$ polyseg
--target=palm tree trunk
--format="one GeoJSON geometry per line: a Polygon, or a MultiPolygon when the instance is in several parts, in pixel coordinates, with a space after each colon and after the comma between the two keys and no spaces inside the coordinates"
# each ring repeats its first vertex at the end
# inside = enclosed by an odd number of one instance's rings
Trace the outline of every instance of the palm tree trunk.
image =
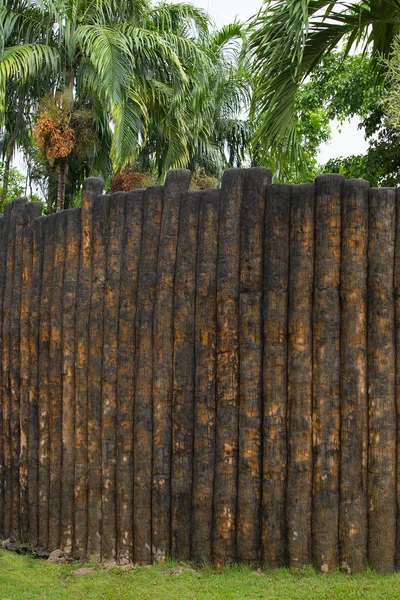
{"type": "Polygon", "coordinates": [[[57,198],[56,211],[58,212],[65,209],[65,191],[66,171],[67,163],[66,158],[62,158],[59,162],[59,172],[58,185],[57,198]]]}
{"type": "Polygon", "coordinates": [[[3,212],[4,210],[4,206],[8,192],[9,176],[12,154],[17,135],[15,132],[11,136],[7,144],[5,156],[4,170],[2,186],[2,192],[0,198],[0,211],[3,212]]]}

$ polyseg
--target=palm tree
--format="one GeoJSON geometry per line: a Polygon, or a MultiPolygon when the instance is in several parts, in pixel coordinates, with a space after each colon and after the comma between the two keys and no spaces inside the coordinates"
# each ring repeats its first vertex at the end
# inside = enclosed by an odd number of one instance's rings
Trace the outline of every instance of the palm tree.
{"type": "Polygon", "coordinates": [[[345,57],[350,51],[368,52],[371,56],[371,63],[377,87],[382,86],[384,80],[382,60],[389,55],[395,37],[400,31],[400,0],[365,0],[351,4],[344,0],[337,2],[329,2],[318,0],[273,0],[266,2],[264,9],[253,19],[250,46],[253,55],[255,79],[252,103],[252,114],[257,123],[255,142],[275,154],[280,154],[280,169],[284,168],[285,164],[298,164],[301,168],[301,138],[295,111],[296,93],[309,74],[320,66],[324,57],[336,48],[343,48],[345,57]]]}
{"type": "MultiPolygon", "coordinates": [[[[188,159],[183,113],[179,103],[193,73],[209,68],[211,60],[200,43],[208,27],[208,20],[203,12],[187,4],[162,4],[154,8],[149,0],[14,0],[0,11],[0,29],[3,45],[0,49],[0,115],[5,116],[7,83],[19,81],[23,84],[31,83],[39,77],[45,77],[54,96],[60,91],[71,113],[84,105],[92,110],[94,126],[101,138],[110,139],[110,128],[112,133],[110,153],[114,166],[120,168],[135,159],[146,140],[151,112],[163,115],[164,134],[168,142],[168,152],[163,158],[162,175],[170,168],[185,166],[188,159]]],[[[59,207],[64,207],[65,170],[64,165],[59,178],[59,207]]]]}

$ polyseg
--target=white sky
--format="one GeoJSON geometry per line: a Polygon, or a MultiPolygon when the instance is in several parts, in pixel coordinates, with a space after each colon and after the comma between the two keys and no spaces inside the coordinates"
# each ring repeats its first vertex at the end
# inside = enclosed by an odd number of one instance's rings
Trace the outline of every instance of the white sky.
{"type": "MultiPolygon", "coordinates": [[[[323,164],[332,158],[345,157],[355,154],[360,154],[366,151],[367,145],[364,139],[363,131],[358,129],[358,124],[357,119],[352,119],[351,121],[340,126],[335,122],[331,123],[332,131],[332,138],[330,143],[324,144],[321,147],[318,159],[321,164],[323,164]]],[[[263,4],[262,0],[192,0],[192,4],[207,11],[218,27],[232,22],[236,17],[243,22],[247,20],[258,12],[263,4]]]]}

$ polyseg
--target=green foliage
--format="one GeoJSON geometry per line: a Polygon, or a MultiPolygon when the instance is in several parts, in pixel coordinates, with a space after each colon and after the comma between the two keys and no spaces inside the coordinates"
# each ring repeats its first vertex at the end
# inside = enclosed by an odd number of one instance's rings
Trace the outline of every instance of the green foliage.
{"type": "MultiPolygon", "coordinates": [[[[8,189],[6,198],[5,203],[9,202],[18,197],[24,195],[25,191],[25,178],[15,167],[11,167],[9,172],[9,176],[8,189]]],[[[4,174],[4,163],[0,162],[0,181],[3,180],[4,174]]],[[[0,196],[1,194],[2,188],[0,185],[0,196]]]]}
{"type": "Polygon", "coordinates": [[[269,152],[278,156],[278,173],[283,172],[288,165],[294,165],[301,175],[305,160],[298,120],[298,114],[295,108],[298,91],[310,75],[323,68],[323,61],[342,46],[345,58],[352,51],[371,52],[371,93],[382,87],[384,70],[381,59],[388,56],[396,33],[400,32],[400,3],[387,0],[366,0],[350,3],[344,1],[332,3],[320,0],[271,0],[264,3],[264,7],[253,21],[250,47],[254,56],[254,92],[252,102],[252,114],[257,123],[255,141],[269,152]]]}
{"type": "Polygon", "coordinates": [[[329,575],[316,574],[311,567],[288,570],[284,569],[260,572],[235,564],[218,572],[207,564],[196,570],[185,564],[178,565],[170,562],[149,567],[140,567],[133,569],[112,568],[93,563],[88,565],[94,570],[79,576],[73,575],[77,569],[82,568],[83,564],[57,565],[0,550],[0,587],[2,600],[79,600],[114,600],[118,599],[163,600],[192,600],[196,598],[203,600],[241,600],[245,598],[264,600],[282,599],[294,600],[355,600],[360,598],[364,600],[399,599],[400,574],[378,575],[370,571],[352,577],[336,572],[329,575]]]}

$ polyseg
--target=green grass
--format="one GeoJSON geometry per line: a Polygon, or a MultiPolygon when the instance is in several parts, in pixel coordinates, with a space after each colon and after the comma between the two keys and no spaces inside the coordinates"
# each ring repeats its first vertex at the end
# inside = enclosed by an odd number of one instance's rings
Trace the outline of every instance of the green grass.
{"type": "Polygon", "coordinates": [[[336,572],[329,575],[315,574],[311,568],[288,571],[284,569],[259,573],[235,565],[219,573],[207,566],[194,572],[189,569],[178,575],[164,574],[171,567],[172,563],[126,570],[115,568],[105,568],[99,565],[89,565],[96,567],[93,572],[76,577],[73,572],[83,565],[54,565],[41,560],[0,550],[0,600],[193,600],[318,600],[337,600],[368,599],[385,600],[400,599],[400,574],[381,576],[371,572],[352,577],[336,572]]]}

